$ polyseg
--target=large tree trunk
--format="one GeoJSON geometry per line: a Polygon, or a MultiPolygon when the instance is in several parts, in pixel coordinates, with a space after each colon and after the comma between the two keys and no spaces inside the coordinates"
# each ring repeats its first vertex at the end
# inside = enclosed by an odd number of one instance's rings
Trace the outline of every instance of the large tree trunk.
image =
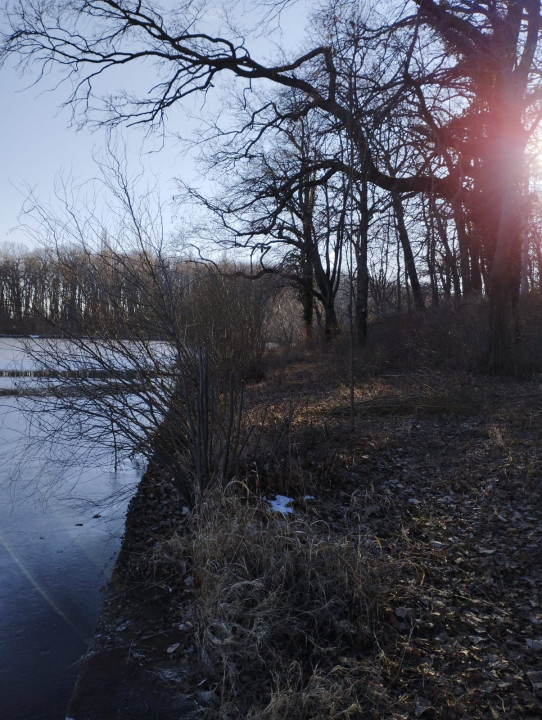
{"type": "Polygon", "coordinates": [[[361,347],[367,342],[368,328],[368,306],[369,284],[369,276],[367,264],[367,246],[366,244],[356,251],[357,272],[356,281],[356,294],[355,319],[357,342],[361,347]]]}
{"type": "Polygon", "coordinates": [[[499,110],[495,115],[494,135],[480,176],[484,193],[483,214],[482,223],[486,233],[488,266],[487,286],[490,309],[489,342],[487,356],[489,372],[517,373],[517,347],[519,336],[519,325],[517,311],[521,278],[522,214],[524,191],[524,156],[526,137],[519,114],[514,114],[519,101],[515,94],[514,80],[511,75],[505,77],[499,110]]]}
{"type": "Polygon", "coordinates": [[[340,333],[340,329],[333,301],[332,300],[325,303],[324,308],[324,339],[327,341],[333,340],[340,333]]]}
{"type": "Polygon", "coordinates": [[[521,167],[522,154],[517,147],[515,154],[506,151],[514,144],[503,140],[499,154],[488,163],[488,181],[487,185],[489,202],[484,208],[485,212],[484,223],[488,247],[488,266],[487,287],[490,310],[489,341],[487,356],[489,372],[515,373],[517,369],[517,360],[516,355],[519,325],[517,311],[521,279],[522,224],[521,219],[522,196],[521,167]]]}
{"type": "Polygon", "coordinates": [[[315,282],[318,290],[318,296],[322,303],[324,311],[324,337],[326,341],[331,340],[337,336],[340,332],[340,328],[335,311],[335,302],[337,287],[325,271],[317,248],[313,243],[310,248],[309,256],[313,270],[315,282]]]}
{"type": "Polygon", "coordinates": [[[470,263],[469,260],[469,238],[467,233],[465,216],[462,208],[458,201],[452,204],[454,220],[456,226],[459,251],[460,268],[462,284],[462,291],[463,297],[469,297],[473,292],[470,263]]]}
{"type": "Polygon", "coordinates": [[[471,236],[469,244],[469,250],[471,270],[471,286],[474,294],[480,296],[482,295],[482,274],[480,262],[480,247],[479,242],[474,243],[474,238],[471,236]]]}
{"type": "Polygon", "coordinates": [[[516,374],[517,370],[517,346],[519,338],[519,321],[517,309],[521,279],[521,233],[519,223],[519,206],[517,194],[511,193],[512,197],[503,198],[495,246],[495,250],[490,272],[488,286],[488,295],[490,312],[489,327],[489,344],[487,356],[488,371],[496,373],[516,374]]]}
{"type": "Polygon", "coordinates": [[[303,251],[302,264],[302,284],[300,296],[302,307],[302,320],[306,339],[309,340],[312,338],[313,330],[314,308],[314,274],[312,265],[306,253],[303,251]]]}
{"type": "MultiPolygon", "coordinates": [[[[314,249],[313,220],[316,192],[316,186],[312,187],[300,187],[298,194],[298,200],[302,216],[302,229],[303,247],[301,253],[302,288],[301,289],[302,317],[306,339],[310,340],[312,336],[314,312],[314,266],[313,261],[314,249]]],[[[306,161],[302,161],[302,168],[306,168],[306,161]]]]}
{"type": "Polygon", "coordinates": [[[461,284],[456,260],[449,244],[446,229],[441,216],[435,203],[433,201],[432,206],[436,221],[437,230],[444,249],[445,259],[445,266],[444,268],[446,276],[445,292],[448,299],[451,295],[451,290],[450,285],[453,286],[454,295],[458,300],[461,296],[461,284]]]}
{"type": "Polygon", "coordinates": [[[492,373],[516,374],[517,370],[516,346],[518,339],[518,326],[517,303],[508,287],[498,283],[491,291],[489,295],[490,318],[489,323],[490,333],[487,357],[487,369],[492,373]]]}

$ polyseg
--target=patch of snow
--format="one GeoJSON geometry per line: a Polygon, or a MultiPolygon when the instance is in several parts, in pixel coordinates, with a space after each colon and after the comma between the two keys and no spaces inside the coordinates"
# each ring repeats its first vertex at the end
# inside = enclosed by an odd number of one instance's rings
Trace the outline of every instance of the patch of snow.
{"type": "Polygon", "coordinates": [[[293,514],[294,510],[290,507],[289,508],[289,503],[293,502],[293,499],[286,496],[279,495],[275,495],[275,500],[265,498],[270,505],[270,509],[275,512],[279,512],[283,514],[293,514]]]}

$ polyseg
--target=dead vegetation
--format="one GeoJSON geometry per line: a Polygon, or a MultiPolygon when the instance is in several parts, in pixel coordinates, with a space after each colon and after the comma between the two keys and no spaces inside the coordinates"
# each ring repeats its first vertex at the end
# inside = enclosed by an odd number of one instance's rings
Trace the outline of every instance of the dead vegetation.
{"type": "Polygon", "coordinates": [[[353,438],[347,387],[327,383],[317,368],[301,364],[292,368],[272,406],[277,417],[283,416],[294,395],[297,405],[288,433],[288,482],[279,487],[258,487],[260,497],[274,490],[291,494],[296,515],[273,515],[245,489],[228,497],[211,497],[198,518],[193,550],[198,648],[203,673],[211,693],[206,711],[210,717],[293,718],[370,717],[433,718],[537,717],[541,709],[539,659],[541,631],[538,597],[541,566],[537,542],[541,534],[538,438],[532,434],[534,417],[542,404],[538,382],[512,383],[459,374],[395,375],[356,384],[353,438]]]}
{"type": "Polygon", "coordinates": [[[318,720],[326,718],[364,718],[468,720],[491,718],[539,718],[542,713],[542,616],[539,603],[542,583],[542,443],[538,431],[542,394],[539,381],[492,380],[463,373],[394,374],[357,380],[352,406],[347,388],[322,360],[305,360],[269,374],[267,381],[246,389],[247,414],[262,425],[259,460],[246,456],[243,473],[225,489],[209,492],[197,513],[171,512],[171,494],[157,477],[147,483],[146,496],[127,525],[138,530],[117,571],[119,606],[124,613],[117,624],[131,623],[119,638],[151,677],[167,677],[166,692],[191,704],[182,717],[318,720]],[[291,496],[292,514],[271,513],[268,501],[276,492],[291,496]],[[161,642],[138,641],[149,634],[149,612],[161,642]]]}
{"type": "Polygon", "coordinates": [[[290,516],[270,511],[269,505],[253,497],[225,496],[209,498],[197,519],[192,544],[199,652],[206,678],[217,687],[208,714],[217,717],[273,717],[320,718],[343,717],[362,713],[365,693],[360,692],[359,661],[377,644],[381,610],[389,591],[389,579],[393,574],[390,563],[355,533],[336,535],[323,520],[309,520],[300,513],[290,516]]]}

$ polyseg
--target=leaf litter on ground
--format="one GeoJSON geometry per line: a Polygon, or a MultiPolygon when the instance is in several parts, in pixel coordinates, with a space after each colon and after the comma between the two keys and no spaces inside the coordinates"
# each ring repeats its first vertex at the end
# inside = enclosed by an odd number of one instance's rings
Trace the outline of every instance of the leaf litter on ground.
{"type": "MultiPolygon", "coordinates": [[[[250,664],[244,664],[239,637],[246,630],[257,643],[264,640],[255,615],[248,630],[214,623],[211,648],[205,646],[206,628],[198,625],[196,608],[201,579],[184,556],[182,573],[175,575],[180,553],[186,553],[186,542],[180,539],[177,557],[173,549],[178,522],[154,522],[157,533],[146,527],[138,541],[145,551],[131,556],[131,563],[150,564],[138,578],[152,588],[151,602],[164,604],[159,630],[168,637],[169,662],[185,668],[183,693],[198,699],[194,716],[225,718],[235,707],[244,707],[246,717],[314,718],[339,717],[478,719],[487,718],[540,718],[542,714],[542,438],[538,426],[542,402],[540,383],[504,381],[465,376],[396,377],[357,383],[353,409],[346,388],[302,364],[289,370],[278,386],[272,382],[247,389],[247,403],[273,403],[277,418],[283,417],[294,400],[298,409],[287,438],[288,461],[255,477],[254,494],[273,499],[265,505],[283,515],[280,528],[299,521],[322,532],[322,548],[356,538],[357,551],[382,562],[394,572],[387,576],[373,632],[375,642],[340,649],[319,659],[314,646],[309,656],[314,667],[302,666],[294,646],[290,652],[290,682],[278,687],[276,677],[253,676],[250,664]],[[204,663],[199,671],[194,649],[201,662],[227,640],[237,652],[223,671],[230,676],[229,690],[212,679],[204,663]],[[167,629],[181,622],[189,628],[180,639],[167,629]],[[258,690],[248,707],[242,704],[252,683],[258,690]],[[336,663],[326,673],[326,657],[336,663]],[[150,551],[158,539],[159,551],[150,551]]],[[[250,586],[261,592],[260,578],[247,576],[234,589],[237,598],[250,586]]],[[[244,548],[250,547],[250,531],[238,529],[244,548]]],[[[217,598],[233,590],[215,588],[217,598]]],[[[152,665],[152,645],[144,649],[152,665]]],[[[245,560],[233,555],[246,573],[245,560]]],[[[195,522],[183,515],[179,523],[195,522]]],[[[255,573],[264,560],[254,563],[255,573]]],[[[209,572],[217,570],[210,560],[209,572]]]]}

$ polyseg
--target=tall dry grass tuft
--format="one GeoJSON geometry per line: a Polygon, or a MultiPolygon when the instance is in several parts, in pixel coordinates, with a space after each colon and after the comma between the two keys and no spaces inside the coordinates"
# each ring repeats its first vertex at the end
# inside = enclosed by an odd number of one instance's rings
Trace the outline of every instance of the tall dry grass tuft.
{"type": "Polygon", "coordinates": [[[272,691],[269,703],[263,708],[251,708],[247,715],[247,720],[325,720],[339,718],[343,720],[358,720],[365,715],[368,703],[364,700],[367,690],[367,677],[362,673],[356,673],[344,665],[338,664],[326,672],[316,668],[307,681],[298,662],[293,662],[288,671],[288,679],[272,691]]]}
{"type": "Polygon", "coordinates": [[[200,658],[207,674],[216,684],[214,701],[209,709],[213,718],[325,718],[359,716],[365,701],[366,677],[363,660],[371,655],[378,635],[381,603],[389,593],[390,563],[385,557],[374,555],[357,535],[334,536],[326,524],[269,511],[267,503],[254,497],[215,492],[207,498],[194,522],[191,543],[200,658]]]}

